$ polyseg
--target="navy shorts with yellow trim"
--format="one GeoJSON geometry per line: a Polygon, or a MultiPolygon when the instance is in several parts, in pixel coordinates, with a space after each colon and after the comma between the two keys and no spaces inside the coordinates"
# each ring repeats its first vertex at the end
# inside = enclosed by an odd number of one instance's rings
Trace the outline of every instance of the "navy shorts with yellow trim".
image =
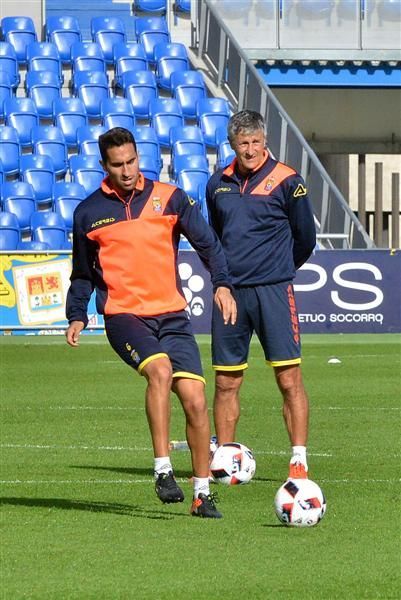
{"type": "Polygon", "coordinates": [[[264,351],[266,361],[273,366],[282,366],[301,363],[301,349],[298,319],[292,282],[282,282],[275,284],[261,286],[234,288],[234,294],[237,304],[238,315],[236,325],[224,324],[220,311],[214,305],[212,323],[212,360],[214,369],[227,371],[246,369],[250,342],[253,333],[256,333],[264,351]]]}
{"type": "Polygon", "coordinates": [[[149,362],[159,357],[168,357],[172,365],[173,377],[183,377],[204,380],[199,350],[194,337],[191,324],[188,315],[184,310],[178,312],[168,313],[154,317],[139,317],[132,314],[121,314],[105,316],[105,328],[108,339],[112,347],[125,362],[140,373],[149,362]]]}

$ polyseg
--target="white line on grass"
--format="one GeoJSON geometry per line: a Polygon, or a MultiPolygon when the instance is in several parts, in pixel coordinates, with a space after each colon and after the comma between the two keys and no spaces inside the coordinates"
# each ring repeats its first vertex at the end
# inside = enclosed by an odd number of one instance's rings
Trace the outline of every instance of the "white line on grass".
{"type": "MultiPolygon", "coordinates": [[[[42,406],[10,406],[0,407],[0,410],[27,410],[25,411],[36,410],[65,411],[144,411],[144,406],[130,406],[126,407],[118,406],[79,406],[75,405],[69,406],[42,406]]],[[[323,410],[333,411],[401,411],[401,407],[375,407],[362,406],[358,407],[324,406],[312,406],[312,411],[325,411],[323,410]]],[[[271,411],[282,410],[282,406],[271,406],[266,408],[271,411]]],[[[180,406],[171,405],[173,410],[181,410],[180,406]]],[[[252,410],[252,406],[244,406],[244,411],[252,410]]]]}

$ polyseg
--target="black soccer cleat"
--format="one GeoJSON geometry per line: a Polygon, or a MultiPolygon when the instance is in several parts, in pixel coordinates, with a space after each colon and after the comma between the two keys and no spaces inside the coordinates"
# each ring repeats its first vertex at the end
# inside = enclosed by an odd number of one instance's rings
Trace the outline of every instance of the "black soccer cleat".
{"type": "Polygon", "coordinates": [[[155,484],[155,490],[158,497],[163,503],[174,503],[183,502],[184,498],[184,494],[180,487],[177,484],[173,475],[172,470],[167,473],[160,473],[157,478],[155,484]]]}
{"type": "Polygon", "coordinates": [[[217,501],[217,493],[207,495],[205,494],[199,494],[199,496],[193,500],[191,508],[191,512],[192,516],[197,516],[203,518],[222,518],[223,515],[217,510],[215,504],[217,501]]]}

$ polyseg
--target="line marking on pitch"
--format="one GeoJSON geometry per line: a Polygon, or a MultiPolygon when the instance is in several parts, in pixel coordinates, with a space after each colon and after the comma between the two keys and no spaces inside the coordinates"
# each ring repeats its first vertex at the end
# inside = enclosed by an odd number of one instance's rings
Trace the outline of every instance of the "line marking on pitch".
{"type": "MultiPolygon", "coordinates": [[[[71,406],[16,406],[18,407],[12,406],[0,407],[0,410],[23,410],[30,411],[35,410],[42,411],[46,410],[57,411],[139,411],[144,411],[144,406],[130,406],[126,407],[118,406],[79,406],[73,405],[71,406]]],[[[401,411],[401,407],[369,407],[365,406],[359,407],[352,407],[330,406],[326,407],[320,406],[312,406],[311,411],[322,411],[326,410],[331,411],[401,411]]],[[[272,406],[270,407],[265,407],[269,410],[282,410],[282,406],[272,406]]],[[[171,405],[173,410],[181,410],[180,406],[171,405]]],[[[252,410],[252,406],[245,406],[243,410],[252,410]]]]}
{"type": "MultiPolygon", "coordinates": [[[[43,485],[47,484],[52,485],[83,485],[81,484],[107,485],[126,484],[130,485],[137,484],[150,484],[155,482],[153,478],[148,479],[115,479],[111,480],[91,479],[83,479],[75,480],[71,479],[51,480],[21,480],[17,479],[13,480],[0,480],[0,484],[7,485],[43,485]]],[[[326,484],[359,484],[363,483],[374,484],[394,484],[401,483],[401,479],[340,479],[336,480],[326,479],[318,479],[319,483],[326,484]]],[[[250,484],[261,484],[266,485],[267,482],[262,480],[254,479],[250,484]]],[[[177,478],[178,483],[189,483],[189,480],[185,478],[177,478]]]]}

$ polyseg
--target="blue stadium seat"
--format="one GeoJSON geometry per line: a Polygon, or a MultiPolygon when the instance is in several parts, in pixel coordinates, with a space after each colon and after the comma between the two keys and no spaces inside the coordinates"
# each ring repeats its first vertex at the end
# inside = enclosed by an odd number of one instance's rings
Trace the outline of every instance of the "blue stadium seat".
{"type": "Polygon", "coordinates": [[[29,44],[37,41],[37,36],[34,23],[31,17],[24,16],[11,16],[2,18],[1,24],[2,38],[13,46],[15,50],[18,62],[21,64],[26,64],[26,50],[29,44]]]}
{"type": "Polygon", "coordinates": [[[224,168],[230,164],[234,160],[235,156],[235,153],[230,144],[227,140],[219,143],[217,147],[216,154],[216,168],[219,169],[224,168]]]}
{"type": "Polygon", "coordinates": [[[78,19],[74,16],[67,16],[51,16],[47,18],[45,26],[46,40],[55,44],[58,49],[62,62],[66,64],[71,64],[71,48],[73,44],[82,41],[82,36],[78,19]]]}
{"type": "Polygon", "coordinates": [[[159,180],[160,176],[160,165],[156,158],[148,154],[139,154],[139,164],[140,170],[145,177],[152,180],[159,180]]]}
{"type": "Polygon", "coordinates": [[[51,204],[52,200],[52,189],[55,182],[55,172],[52,158],[47,155],[27,155],[21,155],[20,164],[20,180],[30,183],[34,189],[36,201],[39,207],[45,207],[51,204]]]}
{"type": "Polygon", "coordinates": [[[165,14],[167,10],[167,0],[135,0],[135,11],[139,11],[148,13],[152,13],[165,14]]]}
{"type": "Polygon", "coordinates": [[[5,124],[16,129],[21,147],[27,147],[31,146],[31,131],[32,127],[39,125],[39,115],[35,103],[31,98],[17,97],[11,97],[13,98],[6,99],[3,106],[4,112],[5,124]]]}
{"type": "Polygon", "coordinates": [[[184,155],[198,155],[207,156],[207,152],[206,147],[201,130],[197,126],[185,125],[186,126],[173,128],[170,132],[171,160],[171,164],[173,164],[176,157],[184,155]]]}
{"type": "Polygon", "coordinates": [[[12,97],[13,95],[13,89],[11,85],[11,79],[9,73],[0,70],[0,119],[4,119],[4,101],[12,97]]]}
{"type": "Polygon", "coordinates": [[[124,97],[130,101],[133,107],[135,115],[138,119],[149,119],[149,106],[151,101],[157,99],[158,95],[155,74],[151,71],[139,70],[141,71],[127,71],[122,76],[122,86],[124,97]]]}
{"type": "Polygon", "coordinates": [[[52,125],[48,126],[37,126],[32,128],[31,135],[33,151],[33,155],[46,155],[52,158],[55,176],[57,177],[63,176],[66,174],[68,167],[68,151],[66,142],[63,134],[60,128],[52,125]]]}
{"type": "Polygon", "coordinates": [[[3,164],[2,166],[2,162],[0,159],[0,185],[2,184],[5,178],[4,173],[3,164]]]}
{"type": "Polygon", "coordinates": [[[202,171],[208,174],[209,172],[209,165],[207,156],[203,154],[191,155],[193,154],[185,154],[181,155],[176,155],[173,157],[173,161],[171,165],[171,174],[173,181],[177,181],[179,173],[189,170],[202,171]]]}
{"type": "Polygon", "coordinates": [[[75,155],[70,157],[70,165],[69,169],[71,180],[81,184],[85,189],[87,195],[91,194],[94,191],[100,186],[105,174],[100,164],[97,156],[91,155],[75,155]]]}
{"type": "Polygon", "coordinates": [[[65,222],[59,214],[52,211],[35,211],[31,217],[31,235],[33,241],[45,242],[49,245],[50,249],[57,250],[65,249],[69,247],[65,222]]]}
{"type": "Polygon", "coordinates": [[[100,125],[90,125],[78,128],[77,133],[77,140],[78,150],[79,154],[86,155],[93,155],[99,159],[100,159],[100,155],[98,142],[99,136],[107,131],[105,127],[100,125]]]}
{"type": "Polygon", "coordinates": [[[138,42],[143,45],[147,59],[152,64],[154,64],[154,47],[159,43],[170,43],[171,39],[169,31],[165,20],[164,17],[159,18],[155,17],[149,17],[151,18],[141,20],[141,18],[136,19],[136,27],[138,39],[138,42]]]}
{"type": "Polygon", "coordinates": [[[152,31],[159,31],[169,33],[168,23],[164,16],[145,16],[141,17],[136,17],[134,24],[135,24],[135,32],[138,39],[142,32],[152,31]]]}
{"type": "Polygon", "coordinates": [[[55,100],[61,97],[61,86],[57,74],[52,71],[28,71],[26,75],[25,85],[28,98],[29,97],[35,102],[40,118],[51,119],[53,118],[53,104],[55,100]]]}
{"type": "Polygon", "coordinates": [[[103,125],[107,130],[116,127],[123,127],[129,130],[133,129],[135,126],[135,115],[133,105],[127,98],[117,97],[103,99],[100,108],[103,125]]]}
{"type": "Polygon", "coordinates": [[[19,68],[16,54],[13,46],[7,42],[0,41],[0,70],[9,74],[11,87],[15,90],[18,86],[20,81],[19,68]]]}
{"type": "Polygon", "coordinates": [[[86,196],[86,192],[84,187],[80,184],[76,182],[68,181],[58,181],[53,184],[52,189],[52,194],[53,204],[56,199],[68,199],[83,200],[86,196]]]}
{"type": "Polygon", "coordinates": [[[199,100],[206,97],[206,88],[202,74],[200,71],[191,70],[175,71],[171,73],[170,84],[172,94],[180,103],[185,118],[192,119],[196,119],[196,108],[199,100]]]}
{"type": "Polygon", "coordinates": [[[37,208],[36,200],[34,191],[32,187],[29,183],[21,181],[13,181],[4,183],[1,190],[3,210],[15,214],[18,220],[18,224],[21,232],[28,232],[30,229],[30,219],[32,214],[37,208]]]}
{"type": "Polygon", "coordinates": [[[140,156],[145,155],[151,155],[158,163],[160,171],[163,165],[163,161],[161,155],[160,145],[157,136],[156,131],[152,127],[146,126],[136,126],[132,131],[134,136],[138,152],[140,156]]]}
{"type": "Polygon", "coordinates": [[[0,162],[1,162],[4,175],[9,176],[14,176],[18,174],[19,168],[21,149],[17,130],[10,126],[2,125],[0,128],[0,162]]]}
{"type": "Polygon", "coordinates": [[[181,170],[178,174],[176,184],[188,194],[192,198],[201,204],[205,188],[210,175],[208,170],[200,169],[193,169],[187,168],[181,170]]]}
{"type": "Polygon", "coordinates": [[[126,43],[126,33],[124,24],[122,20],[116,17],[108,17],[99,16],[91,18],[91,33],[93,42],[98,43],[102,50],[107,63],[112,64],[113,62],[113,48],[116,43],[126,43]]]}
{"type": "Polygon", "coordinates": [[[54,125],[60,128],[64,135],[67,146],[69,149],[75,147],[77,144],[77,128],[88,125],[88,118],[85,106],[82,100],[79,98],[64,97],[55,100],[53,104],[54,125]]]}
{"type": "Polygon", "coordinates": [[[57,75],[59,79],[60,85],[62,85],[64,80],[62,69],[62,64],[59,52],[55,44],[48,42],[34,42],[28,46],[26,51],[27,63],[27,67],[28,71],[54,71],[57,75]]]}
{"type": "Polygon", "coordinates": [[[73,215],[76,208],[82,200],[81,199],[68,197],[67,198],[59,197],[54,200],[53,206],[53,210],[63,218],[67,231],[67,235],[72,232],[73,224],[73,215]]]}
{"type": "Polygon", "coordinates": [[[21,235],[20,231],[17,216],[11,213],[0,211],[0,250],[16,250],[21,239],[21,235]]]}
{"type": "Polygon", "coordinates": [[[109,97],[109,91],[107,75],[103,72],[97,71],[98,72],[81,71],[74,74],[74,95],[82,100],[85,106],[89,118],[101,118],[100,106],[102,100],[109,97]]]}
{"type": "Polygon", "coordinates": [[[188,13],[190,13],[191,7],[191,0],[175,0],[175,10],[179,12],[188,13]]]}
{"type": "Polygon", "coordinates": [[[77,71],[86,71],[93,72],[98,71],[106,73],[106,61],[102,50],[99,44],[95,42],[75,42],[71,48],[71,58],[73,77],[77,71]]]}
{"type": "Polygon", "coordinates": [[[17,250],[28,251],[46,251],[51,249],[49,244],[45,242],[42,242],[30,240],[24,240],[19,242],[17,246],[17,250]]]}
{"type": "Polygon", "coordinates": [[[125,72],[129,71],[148,70],[148,63],[143,45],[136,43],[121,43],[119,44],[115,44],[113,50],[113,57],[115,73],[115,87],[122,87],[122,77],[125,72]]]}
{"type": "Polygon", "coordinates": [[[163,43],[165,42],[155,44],[153,56],[155,64],[156,64],[155,71],[157,83],[160,88],[171,91],[171,82],[170,80],[172,73],[187,71],[189,68],[189,63],[187,51],[185,45],[180,43],[163,43]]]}
{"type": "Polygon", "coordinates": [[[176,99],[170,98],[158,98],[151,101],[149,107],[151,123],[155,130],[160,144],[163,147],[170,147],[170,132],[173,127],[184,125],[184,120],[180,105],[176,99]]]}
{"type": "Polygon", "coordinates": [[[198,124],[203,133],[206,145],[215,148],[217,147],[216,138],[216,130],[221,127],[227,126],[230,115],[230,111],[228,101],[222,98],[205,98],[199,100],[197,106],[197,114],[198,124]]]}

